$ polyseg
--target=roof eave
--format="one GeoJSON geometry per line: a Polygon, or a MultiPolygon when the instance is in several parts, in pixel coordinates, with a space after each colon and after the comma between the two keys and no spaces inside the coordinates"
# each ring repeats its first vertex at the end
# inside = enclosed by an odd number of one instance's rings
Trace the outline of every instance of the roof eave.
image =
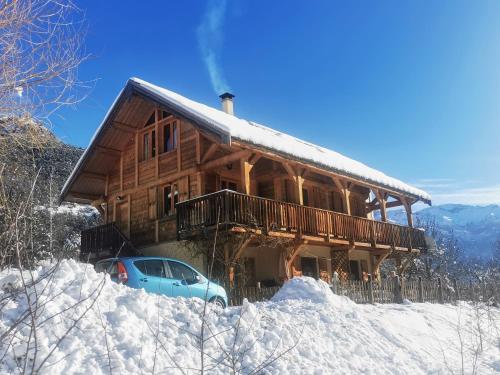
{"type": "Polygon", "coordinates": [[[389,186],[376,181],[373,181],[354,174],[351,174],[343,170],[338,169],[308,160],[298,158],[297,156],[256,144],[247,141],[236,137],[232,137],[239,142],[250,145],[255,148],[281,156],[301,163],[313,165],[318,168],[328,172],[332,172],[343,177],[351,178],[358,181],[365,182],[370,185],[380,186],[380,187],[392,192],[415,199],[415,202],[420,201],[431,206],[432,204],[431,200],[424,197],[389,186]]]}

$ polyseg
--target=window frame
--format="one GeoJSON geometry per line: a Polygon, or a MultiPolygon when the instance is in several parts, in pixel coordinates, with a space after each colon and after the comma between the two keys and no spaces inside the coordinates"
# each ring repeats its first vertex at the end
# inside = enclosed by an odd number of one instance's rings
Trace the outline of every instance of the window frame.
{"type": "Polygon", "coordinates": [[[195,276],[200,276],[201,274],[193,268],[179,261],[169,259],[164,261],[165,262],[166,262],[171,276],[170,278],[174,280],[186,281],[186,285],[193,285],[199,282],[195,279],[192,280],[195,282],[191,283],[187,282],[188,280],[184,278],[180,279],[175,277],[170,264],[172,263],[176,263],[180,265],[189,269],[194,275],[195,276]]]}
{"type": "Polygon", "coordinates": [[[170,273],[170,269],[165,266],[165,261],[161,259],[138,259],[140,260],[135,260],[133,263],[135,268],[142,274],[145,276],[150,277],[155,277],[163,279],[164,278],[169,278],[170,273]],[[154,261],[162,263],[163,271],[164,276],[160,276],[148,274],[143,272],[136,263],[143,262],[156,262],[154,261]]]}
{"type": "Polygon", "coordinates": [[[161,186],[161,196],[162,200],[161,209],[161,217],[163,218],[172,216],[176,214],[176,205],[179,201],[179,196],[180,194],[179,189],[179,185],[177,182],[173,182],[161,186]],[[167,200],[170,201],[170,209],[167,213],[166,206],[166,202],[167,202],[165,190],[170,187],[170,198],[167,200]]]}
{"type": "Polygon", "coordinates": [[[164,124],[163,123],[161,128],[162,136],[162,153],[167,153],[172,152],[177,150],[178,145],[179,141],[178,136],[179,138],[178,119],[172,119],[164,124]],[[168,133],[168,138],[166,137],[168,133]]]}

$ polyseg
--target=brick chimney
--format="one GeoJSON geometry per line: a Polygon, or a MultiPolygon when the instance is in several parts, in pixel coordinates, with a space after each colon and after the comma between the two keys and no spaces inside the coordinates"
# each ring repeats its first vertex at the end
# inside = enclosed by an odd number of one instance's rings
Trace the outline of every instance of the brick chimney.
{"type": "Polygon", "coordinates": [[[234,115],[234,106],[233,101],[234,95],[228,92],[226,92],[219,96],[221,98],[222,110],[227,113],[231,115],[234,115]]]}

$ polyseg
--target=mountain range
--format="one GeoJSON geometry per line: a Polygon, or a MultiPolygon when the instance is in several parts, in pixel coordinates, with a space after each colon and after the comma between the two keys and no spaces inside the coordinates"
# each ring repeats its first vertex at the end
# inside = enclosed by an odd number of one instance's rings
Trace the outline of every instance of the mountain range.
{"type": "MultiPolygon", "coordinates": [[[[436,206],[428,207],[414,213],[414,220],[416,225],[433,222],[443,235],[448,236],[454,235],[463,252],[467,256],[486,258],[491,256],[494,247],[497,240],[500,240],[500,205],[477,206],[458,204],[446,204],[436,206]]],[[[389,220],[397,223],[406,224],[406,214],[404,210],[400,209],[395,209],[388,212],[389,220]]]]}

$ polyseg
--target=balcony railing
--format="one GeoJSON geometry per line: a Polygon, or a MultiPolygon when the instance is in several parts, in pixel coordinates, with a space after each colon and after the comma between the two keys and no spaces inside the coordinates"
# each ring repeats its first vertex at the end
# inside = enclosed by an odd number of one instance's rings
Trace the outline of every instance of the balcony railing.
{"type": "Polygon", "coordinates": [[[405,248],[426,249],[424,230],[357,217],[331,211],[247,195],[227,190],[217,192],[192,199],[177,204],[177,230],[179,238],[188,238],[201,230],[217,226],[217,222],[225,227],[240,226],[260,230],[264,233],[290,233],[300,236],[323,237],[325,241],[338,240],[368,243],[373,246],[382,245],[405,248]]]}
{"type": "Polygon", "coordinates": [[[80,260],[84,261],[95,262],[102,259],[118,256],[131,256],[138,255],[138,253],[130,241],[120,230],[115,223],[110,223],[83,230],[81,233],[81,243],[80,260]]]}

